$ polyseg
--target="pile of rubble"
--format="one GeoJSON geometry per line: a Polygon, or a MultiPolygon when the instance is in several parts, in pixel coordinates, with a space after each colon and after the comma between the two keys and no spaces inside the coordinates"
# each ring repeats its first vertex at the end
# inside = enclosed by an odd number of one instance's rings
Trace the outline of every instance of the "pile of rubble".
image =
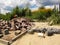
{"type": "MultiPolygon", "coordinates": [[[[9,21],[1,20],[0,19],[0,35],[3,36],[1,34],[3,34],[3,30],[5,34],[8,34],[10,30],[11,31],[17,31],[18,33],[23,32],[27,30],[31,29],[32,25],[33,27],[33,23],[31,23],[29,19],[25,18],[15,18],[9,21]],[[18,30],[19,30],[19,31],[18,32],[18,30]]],[[[15,34],[17,34],[16,32],[15,34]]]]}
{"type": "Polygon", "coordinates": [[[0,21],[0,31],[1,29],[5,30],[3,29],[15,30],[22,30],[23,28],[27,30],[29,28],[31,28],[32,24],[33,23],[29,22],[31,21],[25,18],[15,18],[9,21],[1,20],[0,21]]]}

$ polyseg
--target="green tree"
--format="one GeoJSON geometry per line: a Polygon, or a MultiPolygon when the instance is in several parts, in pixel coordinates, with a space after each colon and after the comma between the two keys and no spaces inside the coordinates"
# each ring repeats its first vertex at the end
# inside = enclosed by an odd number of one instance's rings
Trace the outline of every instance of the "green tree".
{"type": "Polygon", "coordinates": [[[21,9],[17,6],[12,10],[11,14],[12,12],[12,15],[22,16],[22,9],[21,9]]]}
{"type": "Polygon", "coordinates": [[[26,16],[32,16],[32,13],[30,9],[27,9],[26,14],[26,16]]]}

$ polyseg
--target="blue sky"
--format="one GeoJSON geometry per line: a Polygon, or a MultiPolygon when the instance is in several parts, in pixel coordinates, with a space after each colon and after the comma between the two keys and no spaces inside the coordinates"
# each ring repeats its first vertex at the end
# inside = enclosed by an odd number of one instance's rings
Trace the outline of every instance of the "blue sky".
{"type": "Polygon", "coordinates": [[[16,6],[18,5],[20,7],[26,7],[27,4],[31,9],[41,7],[43,5],[44,6],[49,5],[58,4],[60,1],[60,0],[0,0],[0,8],[1,8],[5,10],[10,10],[16,6]]]}

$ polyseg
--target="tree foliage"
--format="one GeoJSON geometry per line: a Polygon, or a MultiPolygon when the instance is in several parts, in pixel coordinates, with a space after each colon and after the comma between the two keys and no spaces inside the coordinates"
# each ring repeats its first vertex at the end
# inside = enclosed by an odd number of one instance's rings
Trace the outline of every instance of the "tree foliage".
{"type": "Polygon", "coordinates": [[[59,24],[60,22],[60,14],[58,14],[58,9],[57,11],[56,6],[53,10],[51,9],[46,9],[43,7],[41,7],[37,10],[32,12],[28,7],[24,8],[20,8],[17,6],[14,8],[13,9],[10,13],[2,14],[0,14],[0,19],[6,20],[10,21],[9,20],[13,19],[16,14],[18,18],[19,17],[27,17],[28,18],[41,20],[43,21],[44,19],[46,22],[47,18],[49,22],[52,22],[52,24],[59,24]]]}
{"type": "Polygon", "coordinates": [[[20,8],[17,6],[14,8],[13,9],[10,13],[2,14],[0,14],[0,19],[8,20],[13,19],[16,14],[19,18],[20,17],[31,16],[31,10],[28,8],[20,8]]]}

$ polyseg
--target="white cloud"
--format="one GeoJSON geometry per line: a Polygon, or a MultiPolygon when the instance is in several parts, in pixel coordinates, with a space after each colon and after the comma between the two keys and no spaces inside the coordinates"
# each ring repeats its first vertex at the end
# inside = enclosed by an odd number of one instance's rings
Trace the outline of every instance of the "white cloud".
{"type": "Polygon", "coordinates": [[[56,3],[60,2],[60,0],[50,0],[51,2],[55,2],[56,3]]]}
{"type": "Polygon", "coordinates": [[[0,6],[1,4],[5,4],[2,6],[7,6],[16,7],[14,6],[19,5],[26,4],[28,1],[30,4],[31,5],[35,4],[39,6],[39,5],[43,5],[41,4],[47,1],[49,1],[55,3],[59,2],[59,0],[0,0],[0,4],[1,2],[0,6]]]}
{"type": "MultiPolygon", "coordinates": [[[[60,0],[0,0],[0,8],[7,8],[7,6],[11,7],[15,7],[16,5],[20,5],[18,6],[22,5],[23,6],[27,4],[28,2],[30,5],[31,6],[35,5],[39,7],[43,5],[44,3],[45,5],[45,2],[56,3],[60,2],[60,0]]],[[[48,3],[46,3],[46,4],[47,4],[48,3]]],[[[35,9],[35,8],[34,7],[34,9],[35,9]]]]}

